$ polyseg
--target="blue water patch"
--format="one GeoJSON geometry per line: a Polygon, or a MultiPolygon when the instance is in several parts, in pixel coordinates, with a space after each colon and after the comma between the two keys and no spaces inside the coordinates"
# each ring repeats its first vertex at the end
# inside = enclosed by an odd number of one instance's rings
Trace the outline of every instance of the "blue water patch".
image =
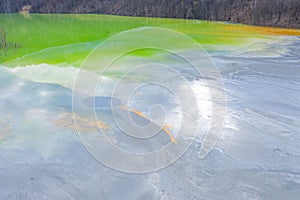
{"type": "Polygon", "coordinates": [[[83,100],[84,105],[90,108],[101,109],[110,109],[117,106],[121,105],[121,100],[120,100],[116,98],[105,96],[96,96],[98,97],[93,97],[87,98],[83,100]]]}

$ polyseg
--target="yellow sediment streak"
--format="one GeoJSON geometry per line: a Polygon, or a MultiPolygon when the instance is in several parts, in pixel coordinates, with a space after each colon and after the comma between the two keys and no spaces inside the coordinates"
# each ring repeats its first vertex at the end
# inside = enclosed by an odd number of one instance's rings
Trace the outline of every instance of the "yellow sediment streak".
{"type": "MultiPolygon", "coordinates": [[[[74,113],[64,113],[63,115],[58,118],[55,122],[55,125],[60,127],[64,127],[73,130],[77,130],[81,132],[95,132],[100,129],[101,130],[106,130],[110,129],[110,127],[102,121],[96,121],[85,118],[78,115],[74,113]],[[74,123],[73,119],[75,119],[76,125],[74,123]]],[[[126,110],[135,114],[143,118],[148,120],[153,123],[159,126],[161,126],[154,122],[144,114],[142,112],[135,109],[131,109],[125,106],[120,106],[121,109],[126,110]]],[[[173,126],[166,124],[162,125],[162,129],[170,138],[172,143],[177,143],[176,139],[175,139],[170,130],[173,126]]]]}
{"type": "MultiPolygon", "coordinates": [[[[104,131],[112,129],[106,124],[100,120],[91,120],[91,119],[80,116],[74,113],[63,113],[65,114],[60,115],[56,121],[54,123],[56,126],[65,128],[69,129],[73,131],[77,131],[80,133],[96,133],[100,130],[104,131]],[[75,119],[75,124],[74,122],[75,119]]],[[[106,139],[112,143],[117,144],[116,140],[117,141],[115,137],[110,135],[106,135],[105,139],[106,139]]]]}
{"type": "MultiPolygon", "coordinates": [[[[119,107],[124,110],[128,110],[128,111],[133,113],[143,118],[148,120],[153,123],[159,126],[161,125],[159,125],[154,122],[144,114],[140,111],[135,109],[131,109],[126,106],[123,105],[119,107]]],[[[162,129],[170,138],[172,143],[177,143],[176,139],[175,139],[170,130],[173,127],[170,125],[166,124],[164,125],[163,125],[162,129]]]]}
{"type": "MultiPolygon", "coordinates": [[[[149,120],[149,118],[140,111],[139,111],[135,109],[130,109],[129,111],[133,112],[134,113],[139,116],[140,116],[148,120],[149,120]]],[[[150,121],[151,121],[152,120],[150,120],[150,121]]]]}
{"type": "Polygon", "coordinates": [[[109,126],[102,121],[98,120],[98,121],[88,119],[80,116],[74,113],[65,113],[55,121],[55,125],[62,127],[68,128],[72,130],[77,130],[81,132],[95,132],[98,130],[106,130],[110,128],[109,126]],[[74,120],[75,118],[76,125],[75,125],[73,120],[74,120]]]}
{"type": "Polygon", "coordinates": [[[247,33],[256,33],[260,35],[292,35],[299,36],[300,34],[300,30],[298,29],[292,29],[273,27],[258,26],[240,25],[236,25],[234,26],[224,26],[224,30],[229,31],[227,32],[243,33],[240,35],[247,33]]]}
{"type": "Polygon", "coordinates": [[[163,128],[162,128],[164,132],[168,134],[171,140],[171,142],[176,144],[178,142],[176,140],[171,133],[170,129],[171,129],[172,126],[170,125],[163,125],[163,128]]]}

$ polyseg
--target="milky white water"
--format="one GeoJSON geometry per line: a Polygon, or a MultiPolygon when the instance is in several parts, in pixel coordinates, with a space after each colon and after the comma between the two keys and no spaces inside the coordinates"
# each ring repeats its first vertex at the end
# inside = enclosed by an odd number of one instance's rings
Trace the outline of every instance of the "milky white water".
{"type": "MultiPolygon", "coordinates": [[[[300,195],[300,53],[300,39],[292,36],[288,42],[271,43],[262,50],[251,53],[246,49],[228,54],[212,53],[211,56],[221,72],[225,87],[227,111],[222,135],[217,145],[205,159],[200,159],[199,154],[203,133],[210,118],[210,97],[200,81],[191,77],[189,81],[197,95],[203,130],[199,130],[199,135],[185,154],[173,164],[159,171],[145,174],[127,174],[110,169],[97,161],[86,151],[68,117],[72,110],[72,87],[78,70],[71,67],[62,68],[54,66],[45,65],[10,68],[1,65],[0,73],[0,199],[273,199],[297,200],[300,195]]],[[[168,98],[167,93],[159,98],[153,94],[150,100],[162,102],[170,106],[169,123],[178,115],[176,100],[168,98]]],[[[145,90],[142,96],[130,105],[146,113],[147,109],[140,103],[150,99],[145,90]]],[[[107,88],[98,92],[104,95],[109,91],[114,83],[113,79],[107,77],[105,81],[107,88]]],[[[161,135],[162,141],[169,141],[168,135],[161,135]]]]}

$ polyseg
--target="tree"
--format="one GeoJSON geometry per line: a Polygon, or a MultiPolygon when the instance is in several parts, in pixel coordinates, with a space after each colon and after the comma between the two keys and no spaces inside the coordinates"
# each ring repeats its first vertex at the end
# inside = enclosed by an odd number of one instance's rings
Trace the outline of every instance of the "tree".
{"type": "Polygon", "coordinates": [[[21,47],[21,45],[15,42],[9,42],[7,39],[8,32],[3,28],[0,28],[0,54],[1,56],[1,52],[5,54],[3,55],[7,55],[8,51],[11,50],[15,50],[21,47]]]}

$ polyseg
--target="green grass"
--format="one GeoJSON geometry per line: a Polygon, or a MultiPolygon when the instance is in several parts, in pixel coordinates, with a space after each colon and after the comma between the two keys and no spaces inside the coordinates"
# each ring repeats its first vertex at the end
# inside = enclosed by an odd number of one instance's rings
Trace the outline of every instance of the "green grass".
{"type": "MultiPolygon", "coordinates": [[[[29,15],[15,14],[0,14],[0,28],[6,29],[8,33],[8,41],[20,43],[22,47],[16,50],[10,50],[5,56],[2,52],[0,56],[0,63],[10,66],[22,66],[32,64],[44,63],[53,64],[67,64],[79,66],[82,61],[92,49],[105,39],[119,32],[130,29],[147,26],[169,28],[186,34],[194,39],[210,52],[212,45],[239,45],[245,42],[250,38],[255,37],[261,37],[257,32],[248,30],[244,32],[240,30],[236,31],[227,27],[234,26],[241,26],[222,23],[194,20],[131,17],[85,14],[78,15],[72,14],[68,15],[64,14],[53,14],[49,15],[33,14],[29,15]]],[[[150,52],[138,53],[143,56],[148,55],[150,52]]],[[[149,38],[149,40],[155,40],[155,38],[149,38]]]]}

